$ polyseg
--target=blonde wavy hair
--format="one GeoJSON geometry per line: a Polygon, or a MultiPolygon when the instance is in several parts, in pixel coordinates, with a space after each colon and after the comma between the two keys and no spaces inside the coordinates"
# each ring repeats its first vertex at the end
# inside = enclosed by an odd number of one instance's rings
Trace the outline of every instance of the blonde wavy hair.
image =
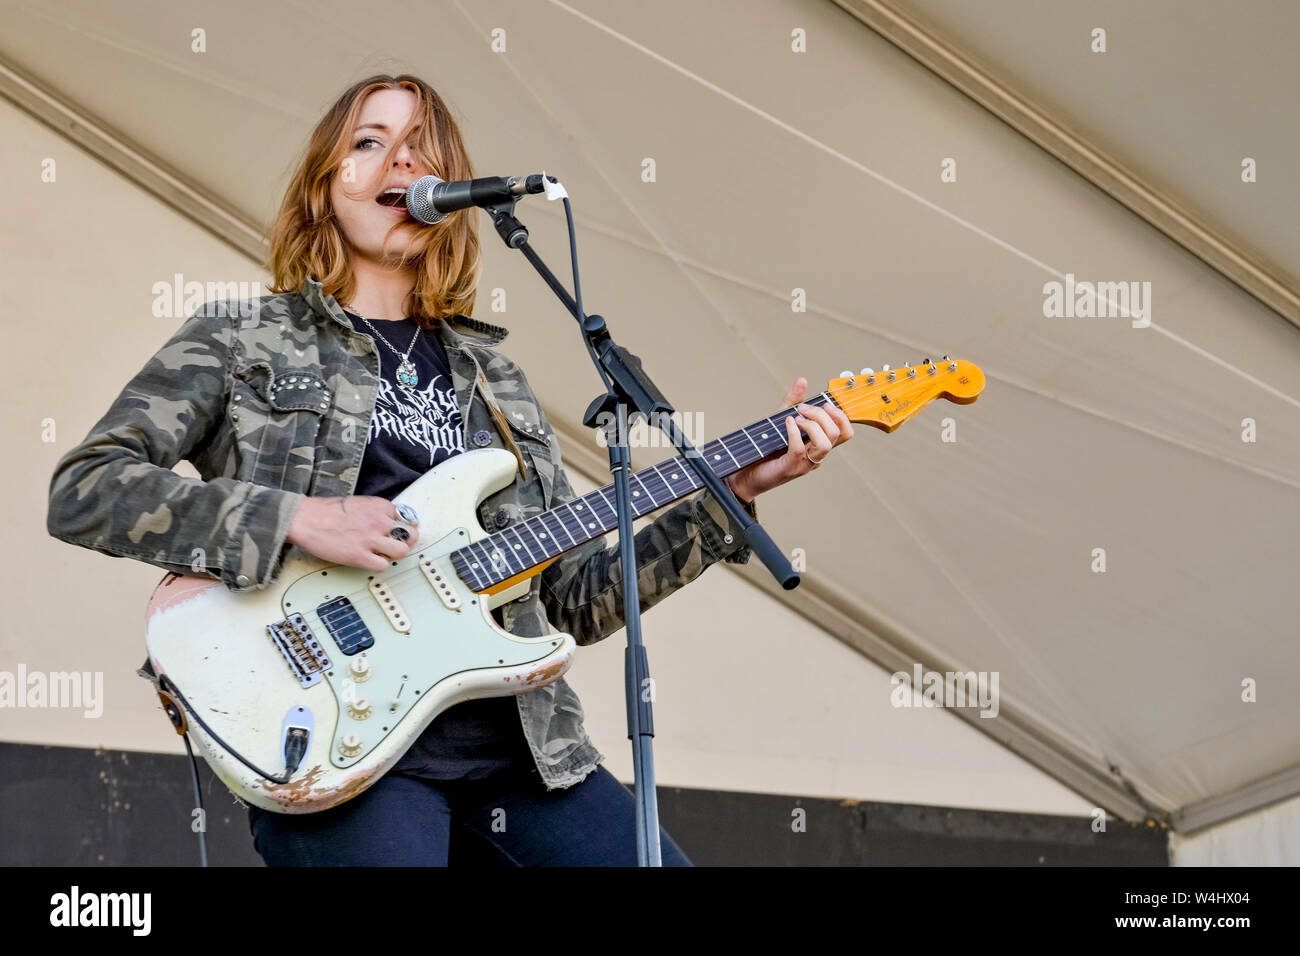
{"type": "MultiPolygon", "coordinates": [[[[392,153],[416,130],[413,151],[434,175],[449,181],[474,178],[474,172],[458,126],[442,98],[426,82],[410,74],[379,74],[357,82],[339,97],[316,125],[270,229],[267,269],[272,278],[272,292],[297,292],[308,275],[314,276],[340,303],[349,303],[356,291],[349,260],[350,248],[330,202],[330,188],[352,146],[351,137],[366,97],[378,89],[407,89],[417,97],[417,106],[408,125],[393,138],[384,159],[384,169],[391,164],[392,153]]],[[[477,208],[452,212],[438,225],[417,227],[417,234],[403,254],[402,265],[412,262],[417,279],[406,309],[422,327],[429,328],[437,321],[456,314],[472,315],[481,268],[477,208]]]]}

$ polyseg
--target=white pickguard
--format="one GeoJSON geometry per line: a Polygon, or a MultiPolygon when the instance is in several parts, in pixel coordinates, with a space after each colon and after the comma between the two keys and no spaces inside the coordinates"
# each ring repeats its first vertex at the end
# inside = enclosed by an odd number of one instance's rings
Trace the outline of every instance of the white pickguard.
{"type": "Polygon", "coordinates": [[[576,645],[571,635],[556,633],[540,638],[521,638],[500,628],[490,610],[528,592],[528,578],[492,595],[474,593],[453,571],[446,553],[488,536],[477,520],[478,503],[513,481],[516,458],[502,449],[476,449],[454,456],[410,485],[393,501],[413,506],[419,515],[419,535],[412,554],[380,574],[308,558],[290,557],[274,584],[263,590],[235,593],[210,578],[168,575],[155,591],[148,607],[146,643],[155,672],[168,677],[218,737],[262,771],[282,775],[285,718],[312,725],[308,752],[289,782],[279,785],[260,777],[213,740],[187,711],[190,734],[216,775],[242,799],[267,810],[306,814],[340,804],[378,781],[440,712],[464,700],[524,693],[557,681],[571,664],[576,645]],[[317,684],[304,688],[266,628],[300,612],[330,663],[317,684]],[[369,648],[346,656],[314,609],[345,595],[375,642],[369,648]],[[373,577],[386,584],[405,621],[403,634],[368,585],[373,577]],[[420,561],[437,566],[460,605],[440,593],[421,570],[420,561]],[[365,681],[352,681],[349,666],[363,655],[369,667],[365,681]],[[350,733],[350,752],[340,746],[350,733]],[[349,704],[362,704],[357,717],[349,704]]]}

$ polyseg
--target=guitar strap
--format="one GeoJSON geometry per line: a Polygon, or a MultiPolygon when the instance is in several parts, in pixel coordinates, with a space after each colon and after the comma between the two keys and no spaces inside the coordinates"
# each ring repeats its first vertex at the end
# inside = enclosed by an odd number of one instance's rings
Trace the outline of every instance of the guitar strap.
{"type": "Polygon", "coordinates": [[[527,475],[527,468],[522,454],[514,440],[507,420],[504,414],[498,406],[483,372],[479,370],[477,380],[477,384],[497,428],[506,446],[514,455],[518,463],[519,474],[526,479],[527,475]]]}

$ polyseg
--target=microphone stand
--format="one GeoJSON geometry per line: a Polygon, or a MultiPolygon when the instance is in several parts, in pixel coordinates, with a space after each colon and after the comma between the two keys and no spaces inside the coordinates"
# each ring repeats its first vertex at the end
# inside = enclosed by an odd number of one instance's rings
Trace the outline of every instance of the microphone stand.
{"type": "MultiPolygon", "coordinates": [[[[578,322],[595,367],[608,389],[588,406],[582,424],[594,428],[603,415],[612,415],[615,433],[607,443],[615,490],[627,640],[625,655],[625,688],[629,739],[633,744],[638,866],[662,866],[653,757],[652,683],[642,638],[630,488],[631,459],[627,439],[629,408],[665,433],[716,500],[741,527],[744,539],[785,590],[798,586],[799,578],[789,561],[758,522],[752,520],[743,507],[672,420],[673,408],[641,367],[641,359],[615,343],[601,315],[583,315],[575,245],[572,249],[576,299],[572,298],[528,243],[528,231],[514,216],[515,198],[482,207],[492,216],[494,226],[508,247],[519,249],[578,322]]],[[[572,241],[573,228],[568,196],[563,197],[572,241]]]]}

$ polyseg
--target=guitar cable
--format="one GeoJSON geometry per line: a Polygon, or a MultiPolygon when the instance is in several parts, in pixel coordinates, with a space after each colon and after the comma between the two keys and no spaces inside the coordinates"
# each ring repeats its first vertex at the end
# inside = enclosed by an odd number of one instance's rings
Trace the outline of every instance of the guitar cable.
{"type": "Polygon", "coordinates": [[[197,831],[200,853],[200,866],[206,868],[208,865],[205,833],[206,827],[206,813],[203,803],[197,765],[197,761],[187,733],[182,736],[189,757],[196,804],[197,808],[200,812],[200,825],[197,831]]]}
{"type": "Polygon", "coordinates": [[[190,761],[196,802],[202,822],[198,830],[201,866],[208,867],[205,835],[206,825],[206,814],[203,807],[196,757],[192,748],[185,717],[176,706],[177,700],[212,740],[260,777],[278,784],[286,784],[298,768],[305,756],[308,744],[308,731],[301,727],[290,727],[286,734],[284,744],[286,768],[282,775],[271,774],[258,767],[225,742],[201,717],[175,684],[164,674],[156,677],[157,690],[162,701],[164,711],[178,733],[182,736],[190,761]]]}

